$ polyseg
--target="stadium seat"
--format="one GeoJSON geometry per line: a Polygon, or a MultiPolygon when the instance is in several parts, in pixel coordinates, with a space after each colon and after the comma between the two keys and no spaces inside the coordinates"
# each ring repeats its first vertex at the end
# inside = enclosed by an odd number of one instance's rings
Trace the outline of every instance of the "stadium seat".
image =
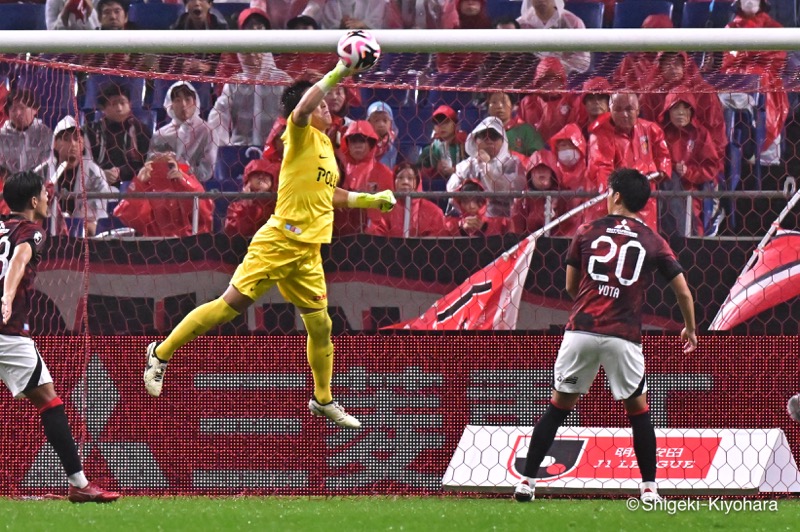
{"type": "MultiPolygon", "coordinates": [[[[731,191],[735,191],[742,179],[742,169],[743,149],[746,144],[753,146],[755,160],[759,160],[766,135],[766,112],[764,95],[760,93],[760,77],[756,74],[731,74],[713,73],[703,76],[707,82],[721,92],[736,92],[752,94],[756,95],[755,119],[749,111],[745,110],[740,111],[724,108],[724,114],[728,138],[727,159],[728,166],[725,180],[721,188],[731,191]]],[[[758,185],[761,190],[761,164],[754,164],[753,169],[758,185]]],[[[736,225],[735,212],[729,212],[728,224],[732,226],[736,225]]]]}
{"type": "Polygon", "coordinates": [[[130,22],[136,25],[138,29],[169,29],[170,27],[184,11],[184,3],[178,4],[152,3],[136,3],[130,5],[128,16],[130,22]]]}
{"type": "MultiPolygon", "coordinates": [[[[219,146],[217,154],[217,158],[214,170],[214,177],[203,184],[207,191],[238,192],[242,190],[243,175],[245,166],[252,160],[261,158],[262,147],[254,146],[219,146]]],[[[214,218],[214,228],[217,232],[222,229],[230,200],[223,198],[215,199],[214,218]]]]}
{"type": "Polygon", "coordinates": [[[75,117],[78,123],[82,125],[84,122],[83,114],[77,112],[77,114],[69,109],[57,107],[43,107],[38,112],[37,117],[41,119],[43,123],[53,130],[61,119],[68,115],[75,117]]]}
{"type": "Polygon", "coordinates": [[[97,109],[97,99],[102,89],[106,84],[113,83],[119,85],[124,85],[128,90],[130,94],[130,101],[132,110],[141,109],[143,105],[145,85],[145,80],[142,78],[138,78],[106,75],[102,74],[93,74],[88,76],[85,88],[85,96],[83,106],[84,111],[97,109]]]}
{"type": "Polygon", "coordinates": [[[45,4],[30,4],[14,3],[12,4],[0,4],[0,30],[46,30],[45,13],[45,4]]]}
{"type": "Polygon", "coordinates": [[[615,3],[613,28],[640,28],[645,19],[650,15],[657,14],[662,14],[672,17],[673,7],[673,3],[663,0],[628,0],[615,3]]]}
{"type": "Polygon", "coordinates": [[[797,26],[797,8],[795,0],[770,0],[771,8],[769,14],[770,16],[785,27],[793,27],[797,26]]]}
{"type": "Polygon", "coordinates": [[[522,2],[517,0],[489,0],[486,5],[487,13],[493,24],[498,20],[506,18],[517,19],[521,14],[522,2]]]}
{"type": "Polygon", "coordinates": [[[12,79],[11,84],[13,88],[26,88],[32,90],[38,97],[41,108],[52,108],[65,109],[72,113],[76,113],[75,100],[77,91],[76,82],[69,72],[57,69],[35,66],[28,64],[19,64],[13,66],[10,75],[12,79]]]}
{"type": "Polygon", "coordinates": [[[580,18],[584,23],[587,28],[595,29],[603,27],[603,18],[605,5],[601,2],[566,2],[565,9],[571,12],[580,18]]]}
{"type": "Polygon", "coordinates": [[[681,27],[686,28],[721,28],[728,24],[735,14],[734,4],[729,2],[688,2],[684,5],[681,23],[681,27]]]}

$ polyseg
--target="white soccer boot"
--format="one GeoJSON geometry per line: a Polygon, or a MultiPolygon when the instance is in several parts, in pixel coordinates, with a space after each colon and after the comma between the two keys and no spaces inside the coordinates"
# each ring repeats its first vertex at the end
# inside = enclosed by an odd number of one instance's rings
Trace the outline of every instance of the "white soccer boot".
{"type": "Polygon", "coordinates": [[[787,411],[791,418],[796,421],[800,423],[800,394],[798,394],[793,396],[788,400],[787,405],[787,411]]]}
{"type": "Polygon", "coordinates": [[[159,397],[162,391],[164,375],[166,371],[168,363],[158,359],[155,354],[155,348],[158,342],[153,342],[148,345],[146,352],[146,365],[143,378],[147,392],[150,396],[159,397]]]}
{"type": "Polygon", "coordinates": [[[528,502],[532,501],[535,497],[535,484],[531,484],[530,480],[524,479],[516,484],[514,492],[514,499],[519,502],[528,502]]]}
{"type": "Polygon", "coordinates": [[[360,421],[345,411],[344,408],[335,401],[325,404],[321,404],[313,397],[308,403],[308,408],[313,415],[319,417],[326,417],[337,425],[346,428],[357,429],[361,427],[360,421]]]}
{"type": "Polygon", "coordinates": [[[640,498],[641,502],[646,503],[653,503],[661,501],[662,499],[658,493],[657,486],[657,482],[641,482],[640,485],[640,498]]]}

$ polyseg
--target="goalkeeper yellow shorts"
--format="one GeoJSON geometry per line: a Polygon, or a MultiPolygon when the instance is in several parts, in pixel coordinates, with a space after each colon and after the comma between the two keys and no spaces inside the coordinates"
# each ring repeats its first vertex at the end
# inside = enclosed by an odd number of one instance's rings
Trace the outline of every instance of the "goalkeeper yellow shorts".
{"type": "Polygon", "coordinates": [[[289,302],[299,307],[318,309],[327,307],[327,292],[319,243],[305,243],[291,240],[283,235],[279,229],[263,225],[250,242],[246,256],[234,273],[230,284],[245,296],[256,300],[276,284],[284,298],[289,302]]]}

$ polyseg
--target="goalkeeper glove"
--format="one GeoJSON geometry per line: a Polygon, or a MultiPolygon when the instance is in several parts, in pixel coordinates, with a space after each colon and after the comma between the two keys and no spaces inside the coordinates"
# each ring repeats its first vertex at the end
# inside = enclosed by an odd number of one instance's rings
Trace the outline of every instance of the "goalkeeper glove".
{"type": "Polygon", "coordinates": [[[396,199],[391,190],[385,190],[375,194],[351,192],[348,193],[347,206],[351,208],[358,208],[362,209],[375,208],[379,209],[383,212],[386,213],[392,210],[396,203],[396,199]]]}

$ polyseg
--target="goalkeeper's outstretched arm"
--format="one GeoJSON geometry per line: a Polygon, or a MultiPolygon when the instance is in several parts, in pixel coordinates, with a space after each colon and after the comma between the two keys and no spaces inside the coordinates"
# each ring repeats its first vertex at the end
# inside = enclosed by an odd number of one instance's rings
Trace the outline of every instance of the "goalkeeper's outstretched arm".
{"type": "Polygon", "coordinates": [[[292,120],[297,126],[304,127],[310,123],[310,116],[323,100],[326,94],[335,87],[336,87],[343,78],[354,73],[339,62],[334,69],[329,72],[319,81],[307,90],[293,111],[292,116],[292,120]]]}
{"type": "Polygon", "coordinates": [[[396,200],[391,190],[385,190],[374,194],[354,192],[349,191],[337,187],[334,192],[333,201],[334,208],[356,208],[367,209],[372,208],[379,209],[383,212],[390,212],[396,203],[396,200]]]}

